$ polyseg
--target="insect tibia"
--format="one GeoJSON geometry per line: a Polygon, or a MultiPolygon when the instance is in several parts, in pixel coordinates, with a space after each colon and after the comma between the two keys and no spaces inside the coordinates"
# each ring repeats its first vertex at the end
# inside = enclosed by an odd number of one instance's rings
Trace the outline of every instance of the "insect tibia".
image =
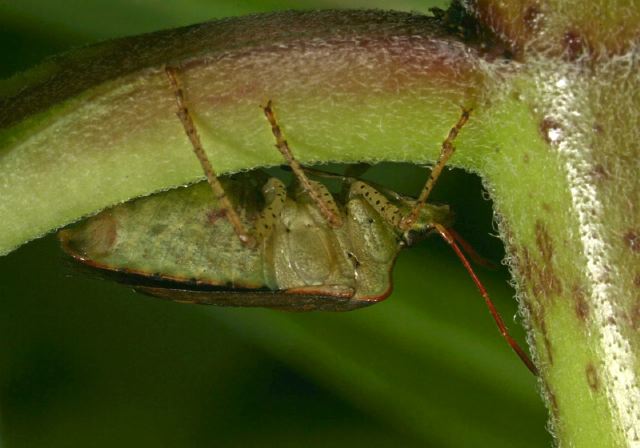
{"type": "Polygon", "coordinates": [[[271,127],[272,132],[276,140],[276,147],[281,153],[287,162],[300,184],[315,203],[319,210],[331,227],[338,228],[342,226],[342,219],[340,214],[334,212],[322,193],[317,188],[308,178],[299,162],[295,159],[276,117],[271,99],[263,109],[265,116],[271,127]]]}
{"type": "Polygon", "coordinates": [[[194,153],[198,159],[209,184],[215,199],[219,203],[224,214],[233,227],[236,234],[242,243],[248,247],[255,247],[255,241],[248,233],[243,223],[230,202],[204,149],[197,129],[194,122],[189,109],[178,73],[178,68],[167,66],[165,72],[168,78],[174,94],[177,108],[177,115],[191,144],[194,153]]]}
{"type": "Polygon", "coordinates": [[[448,161],[456,150],[453,144],[460,131],[469,119],[471,110],[463,107],[461,115],[455,125],[451,128],[447,137],[443,142],[441,146],[441,151],[438,160],[432,169],[428,179],[425,184],[413,208],[401,221],[400,226],[402,230],[409,230],[414,222],[418,219],[420,211],[425,205],[432,190],[448,161]]]}

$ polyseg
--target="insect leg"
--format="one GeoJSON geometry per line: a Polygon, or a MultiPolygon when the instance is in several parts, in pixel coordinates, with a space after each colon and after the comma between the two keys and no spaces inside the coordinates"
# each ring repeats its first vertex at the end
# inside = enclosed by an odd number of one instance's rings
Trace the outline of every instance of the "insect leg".
{"type": "Polygon", "coordinates": [[[400,209],[395,205],[389,201],[390,200],[372,186],[360,180],[356,180],[351,185],[349,192],[349,197],[351,198],[357,196],[363,197],[371,207],[387,221],[392,227],[397,228],[401,221],[401,216],[400,209]]]}
{"type": "Polygon", "coordinates": [[[276,147],[284,157],[302,186],[318,207],[320,211],[331,227],[338,228],[342,226],[342,220],[339,214],[334,211],[331,206],[323,197],[323,196],[308,178],[300,164],[294,157],[278,123],[272,105],[271,99],[263,109],[264,113],[271,126],[272,131],[276,141],[276,147]]]}
{"type": "Polygon", "coordinates": [[[453,143],[458,134],[469,118],[471,110],[463,108],[462,113],[456,124],[451,128],[447,137],[442,144],[441,153],[436,163],[432,169],[429,177],[419,197],[415,203],[412,209],[402,220],[400,224],[401,230],[409,230],[418,217],[421,209],[425,205],[430,194],[435,184],[446,164],[455,151],[453,143]]]}
{"type": "Polygon", "coordinates": [[[538,370],[526,353],[510,335],[506,326],[499,313],[495,307],[483,285],[473,270],[470,264],[459,247],[454,238],[448,230],[441,225],[437,223],[433,225],[435,229],[440,235],[452,248],[473,280],[476,286],[479,290],[498,328],[505,340],[527,367],[534,375],[538,375],[538,370]]]}
{"type": "Polygon", "coordinates": [[[178,109],[177,114],[192,145],[194,152],[200,163],[215,197],[220,204],[222,210],[234,229],[238,237],[243,244],[250,247],[254,245],[255,243],[248,233],[245,227],[228,198],[203,148],[200,137],[189,110],[186,102],[184,92],[178,76],[178,68],[167,66],[165,70],[173,89],[178,109]]]}
{"type": "Polygon", "coordinates": [[[330,213],[336,216],[341,217],[340,212],[333,196],[328,189],[323,183],[315,181],[309,180],[310,184],[324,203],[328,209],[330,213]]]}
{"type": "Polygon", "coordinates": [[[261,242],[267,239],[272,232],[276,222],[279,219],[285,203],[287,194],[285,185],[278,179],[272,176],[265,184],[262,189],[265,200],[265,206],[256,221],[255,229],[256,235],[261,242]]]}

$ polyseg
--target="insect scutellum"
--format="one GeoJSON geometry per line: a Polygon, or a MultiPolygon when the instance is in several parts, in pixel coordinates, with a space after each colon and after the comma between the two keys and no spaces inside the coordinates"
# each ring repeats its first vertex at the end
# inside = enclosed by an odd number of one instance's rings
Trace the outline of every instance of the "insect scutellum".
{"type": "MultiPolygon", "coordinates": [[[[349,179],[348,199],[363,198],[368,205],[395,233],[400,245],[410,246],[427,233],[435,232],[441,236],[452,248],[475,283],[503,337],[532,373],[537,374],[537,369],[526,353],[510,335],[500,315],[458,244],[466,248],[466,243],[454,232],[448,230],[452,223],[452,214],[448,207],[427,205],[427,201],[436,182],[455,150],[454,141],[470,117],[471,109],[462,108],[462,113],[442,144],[440,154],[418,198],[414,200],[404,198],[392,192],[385,191],[385,195],[369,184],[359,179],[349,179]]],[[[250,248],[270,237],[285,207],[286,189],[281,180],[272,178],[266,182],[262,190],[267,204],[255,221],[255,229],[247,230],[240,217],[229,200],[202,146],[197,130],[191,117],[179,79],[177,68],[166,66],[166,73],[171,83],[178,108],[177,114],[192,145],[195,154],[201,164],[220,210],[232,225],[235,233],[243,244],[250,248]]],[[[276,140],[275,145],[287,162],[298,183],[330,228],[339,233],[344,225],[344,219],[334,198],[323,184],[310,180],[302,167],[293,155],[281,127],[278,123],[272,101],[261,107],[276,140]]],[[[334,295],[325,289],[323,293],[330,297],[334,295]]],[[[357,288],[355,293],[346,293],[358,297],[357,288]]],[[[367,218],[374,225],[375,219],[367,218]]],[[[379,296],[374,300],[380,300],[383,296],[379,296]]],[[[362,264],[356,259],[356,265],[362,264]]]]}

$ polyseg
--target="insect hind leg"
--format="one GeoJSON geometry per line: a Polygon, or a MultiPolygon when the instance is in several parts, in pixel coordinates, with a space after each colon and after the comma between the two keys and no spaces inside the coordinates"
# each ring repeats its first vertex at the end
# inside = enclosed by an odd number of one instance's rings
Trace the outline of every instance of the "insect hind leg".
{"type": "Polygon", "coordinates": [[[270,99],[263,108],[264,113],[271,127],[272,132],[276,140],[276,147],[284,157],[300,184],[311,198],[331,227],[338,228],[342,226],[342,218],[323,193],[317,186],[318,185],[310,181],[299,162],[295,158],[289,147],[288,143],[277,120],[273,107],[272,101],[270,99]]]}
{"type": "Polygon", "coordinates": [[[178,75],[178,71],[177,67],[165,66],[165,72],[172,86],[177,106],[177,114],[190,141],[194,152],[199,161],[216,200],[219,202],[221,210],[233,227],[235,232],[242,243],[249,247],[253,246],[255,242],[248,233],[240,218],[227,196],[225,191],[218,178],[203,148],[200,137],[186,102],[185,95],[178,75]]]}

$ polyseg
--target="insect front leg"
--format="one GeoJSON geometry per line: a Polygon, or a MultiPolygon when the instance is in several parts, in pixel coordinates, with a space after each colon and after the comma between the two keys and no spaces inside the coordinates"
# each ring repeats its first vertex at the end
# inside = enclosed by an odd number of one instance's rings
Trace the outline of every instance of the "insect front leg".
{"type": "Polygon", "coordinates": [[[255,240],[250,236],[236,211],[227,196],[203,148],[200,137],[186,102],[184,91],[178,76],[178,68],[166,66],[165,69],[166,74],[172,86],[177,106],[177,114],[191,143],[193,150],[201,165],[215,198],[219,202],[221,210],[227,218],[233,227],[236,234],[242,243],[250,247],[255,246],[255,240]]]}
{"type": "Polygon", "coordinates": [[[447,137],[442,144],[441,152],[437,161],[432,169],[429,177],[423,188],[419,197],[411,210],[400,222],[400,229],[404,231],[408,231],[416,221],[422,209],[426,203],[431,192],[435,184],[446,164],[453,154],[455,150],[453,143],[462,128],[468,120],[470,115],[471,109],[462,108],[462,113],[456,124],[451,128],[447,137]]]}
{"type": "Polygon", "coordinates": [[[314,202],[330,226],[334,228],[338,228],[342,226],[342,219],[339,213],[338,214],[327,200],[322,191],[319,191],[318,184],[310,181],[299,162],[294,157],[284,136],[281,128],[276,118],[271,99],[263,109],[266,118],[271,126],[272,132],[276,140],[276,147],[281,153],[286,160],[300,184],[314,202]]]}

